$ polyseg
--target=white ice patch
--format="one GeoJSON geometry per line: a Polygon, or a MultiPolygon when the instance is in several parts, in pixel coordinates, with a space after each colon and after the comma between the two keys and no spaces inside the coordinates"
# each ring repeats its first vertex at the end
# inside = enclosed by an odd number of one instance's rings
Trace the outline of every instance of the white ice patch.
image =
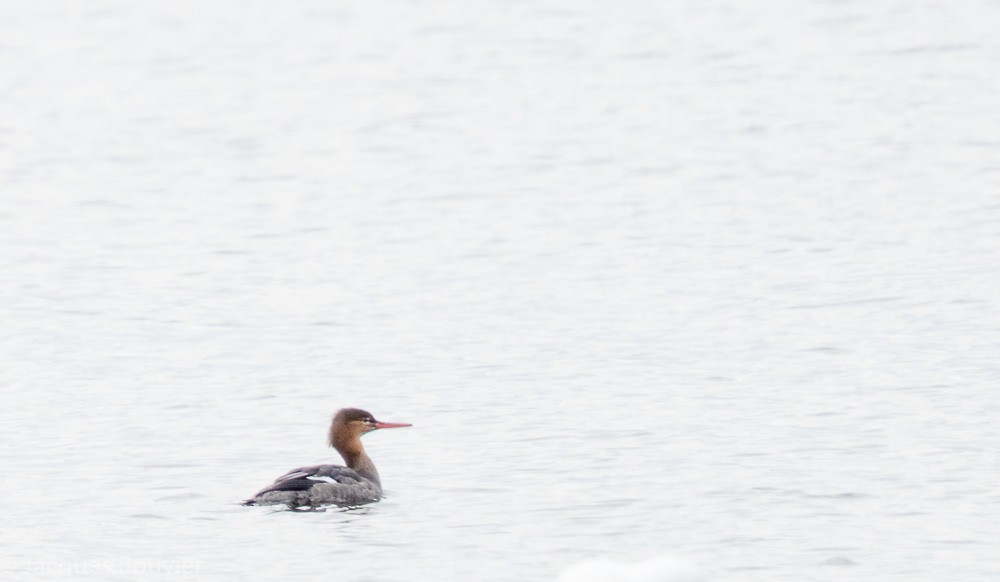
{"type": "Polygon", "coordinates": [[[329,483],[337,483],[336,479],[326,476],[310,476],[306,478],[311,480],[324,482],[329,483]]]}
{"type": "Polygon", "coordinates": [[[704,582],[706,578],[703,572],[695,565],[685,560],[670,556],[662,556],[635,563],[619,563],[604,559],[586,561],[567,568],[559,575],[558,582],[704,582]]]}

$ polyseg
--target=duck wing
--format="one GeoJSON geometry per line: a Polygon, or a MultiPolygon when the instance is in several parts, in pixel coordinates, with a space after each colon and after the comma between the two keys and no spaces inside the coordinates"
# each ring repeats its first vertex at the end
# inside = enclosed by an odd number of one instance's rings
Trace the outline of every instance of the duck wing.
{"type": "Polygon", "coordinates": [[[292,506],[330,504],[359,504],[378,500],[381,492],[378,486],[348,467],[337,465],[317,465],[294,469],[277,478],[275,482],[256,493],[253,497],[245,501],[244,505],[258,505],[283,503],[292,506]]]}

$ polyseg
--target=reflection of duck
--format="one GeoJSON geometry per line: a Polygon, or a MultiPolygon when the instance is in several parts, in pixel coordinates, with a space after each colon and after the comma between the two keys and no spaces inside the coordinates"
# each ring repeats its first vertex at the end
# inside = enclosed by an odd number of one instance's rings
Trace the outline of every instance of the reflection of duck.
{"type": "Polygon", "coordinates": [[[378,473],[372,460],[367,456],[360,439],[363,434],[380,429],[412,426],[405,423],[390,423],[377,421],[369,412],[354,408],[346,408],[337,412],[333,418],[329,433],[329,444],[343,456],[347,466],[333,465],[319,465],[295,469],[280,477],[271,485],[263,489],[244,502],[245,505],[260,505],[285,504],[292,508],[304,506],[314,507],[324,505],[354,506],[378,501],[382,495],[382,489],[378,473]]]}

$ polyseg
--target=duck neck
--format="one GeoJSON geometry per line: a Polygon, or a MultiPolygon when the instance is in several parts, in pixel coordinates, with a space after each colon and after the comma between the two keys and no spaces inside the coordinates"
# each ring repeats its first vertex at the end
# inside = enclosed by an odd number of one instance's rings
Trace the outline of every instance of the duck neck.
{"type": "Polygon", "coordinates": [[[373,462],[367,454],[358,436],[352,435],[346,437],[335,430],[331,430],[330,444],[341,454],[347,466],[363,477],[373,482],[380,487],[380,480],[379,475],[373,462]]]}
{"type": "Polygon", "coordinates": [[[379,475],[374,464],[365,452],[363,447],[359,447],[357,452],[350,452],[338,449],[345,461],[348,467],[356,471],[358,474],[380,486],[380,480],[379,475]]]}

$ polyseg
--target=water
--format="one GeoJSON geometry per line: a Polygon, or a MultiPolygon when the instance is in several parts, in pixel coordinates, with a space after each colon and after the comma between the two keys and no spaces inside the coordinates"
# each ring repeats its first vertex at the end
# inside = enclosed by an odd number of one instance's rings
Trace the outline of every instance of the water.
{"type": "Polygon", "coordinates": [[[97,1],[2,4],[0,120],[0,382],[0,492],[6,500],[0,550],[5,580],[273,579],[321,576],[353,581],[554,580],[568,566],[594,557],[624,562],[659,556],[696,563],[713,581],[984,580],[1000,576],[998,436],[1000,184],[997,2],[486,2],[175,2],[159,4],[97,1]],[[235,504],[293,466],[337,459],[322,443],[331,412],[348,404],[415,427],[365,437],[389,495],[378,505],[350,512],[277,513],[235,504]]]}

